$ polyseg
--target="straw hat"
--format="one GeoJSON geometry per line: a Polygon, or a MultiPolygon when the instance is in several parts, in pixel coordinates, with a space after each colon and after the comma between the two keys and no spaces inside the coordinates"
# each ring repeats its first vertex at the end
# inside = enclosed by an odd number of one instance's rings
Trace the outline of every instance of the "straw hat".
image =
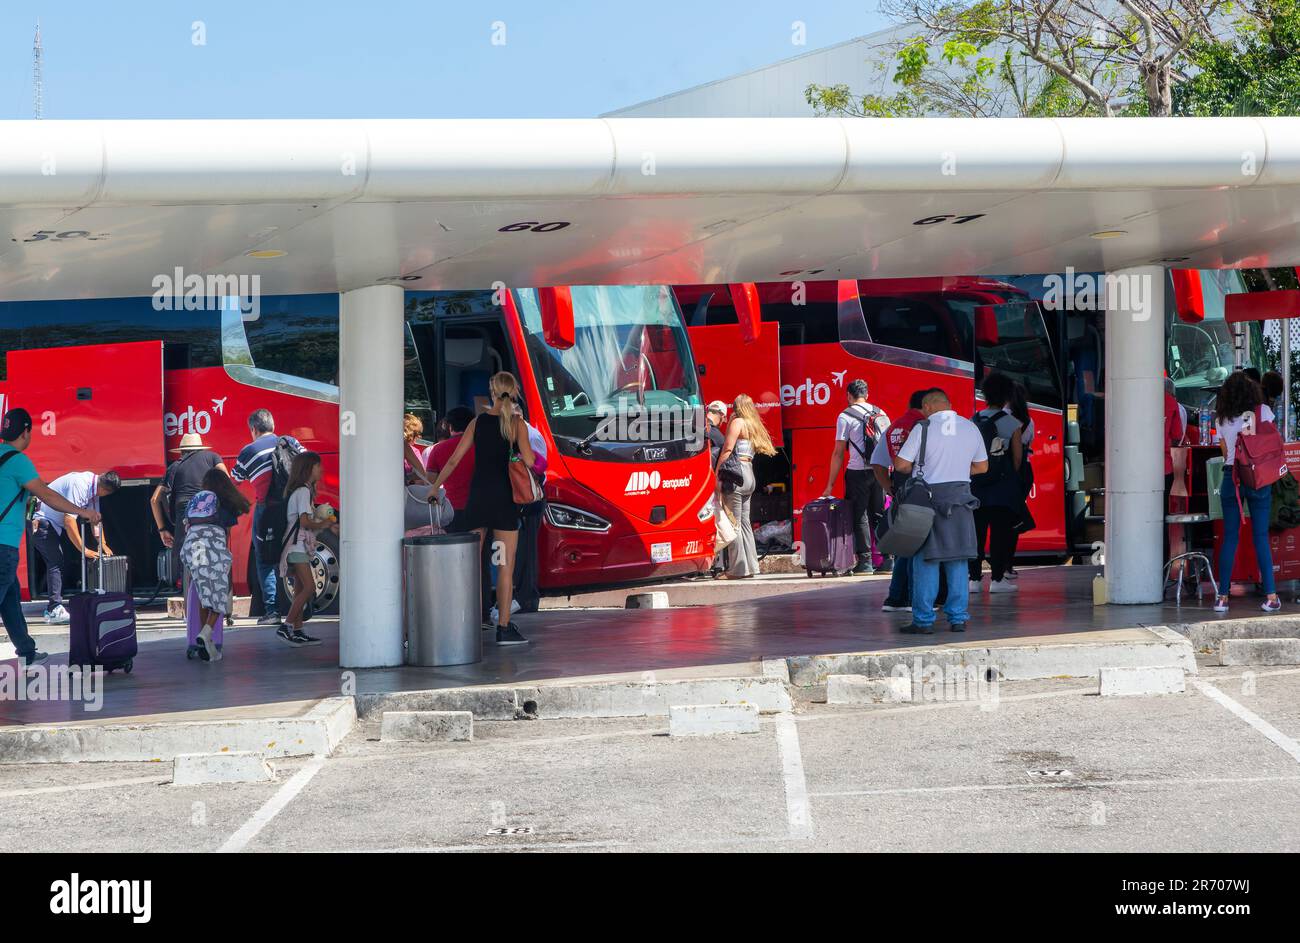
{"type": "Polygon", "coordinates": [[[200,435],[196,433],[187,433],[182,436],[178,447],[170,450],[172,452],[177,452],[184,453],[193,451],[206,450],[207,446],[204,444],[200,435]]]}

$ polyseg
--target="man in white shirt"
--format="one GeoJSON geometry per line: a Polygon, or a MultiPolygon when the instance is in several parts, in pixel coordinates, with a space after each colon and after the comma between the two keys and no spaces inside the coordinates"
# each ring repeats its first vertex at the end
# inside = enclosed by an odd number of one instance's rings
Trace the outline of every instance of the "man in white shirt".
{"type": "Polygon", "coordinates": [[[822,496],[832,496],[847,454],[847,470],[845,474],[845,492],[853,514],[855,526],[855,550],[858,561],[853,573],[872,573],[872,532],[883,511],[883,493],[870,468],[870,455],[890,423],[888,415],[868,402],[868,387],[865,380],[855,379],[846,386],[847,408],[837,417],[836,440],[831,459],[827,484],[822,496]]]}
{"type": "Polygon", "coordinates": [[[945,392],[935,390],[924,397],[921,411],[927,420],[916,423],[894,461],[894,471],[920,477],[928,484],[936,514],[930,537],[911,560],[912,604],[912,623],[900,629],[907,634],[933,634],[936,617],[934,603],[938,593],[940,569],[946,574],[947,598],[944,607],[952,632],[962,632],[969,618],[967,568],[977,549],[973,511],[979,504],[970,492],[970,476],[988,471],[988,457],[979,428],[955,412],[945,392]],[[925,441],[924,455],[920,452],[923,437],[925,441]]]}
{"type": "MultiPolygon", "coordinates": [[[[42,501],[31,522],[31,542],[46,566],[47,600],[45,619],[47,624],[67,623],[70,617],[64,605],[63,590],[64,583],[62,538],[65,532],[78,553],[93,560],[100,553],[110,557],[112,552],[101,529],[98,551],[85,548],[76,516],[54,509],[42,501]]],[[[120,477],[112,471],[99,475],[89,471],[67,473],[49,483],[50,489],[79,508],[100,511],[100,498],[115,493],[120,486],[120,477]]]]}

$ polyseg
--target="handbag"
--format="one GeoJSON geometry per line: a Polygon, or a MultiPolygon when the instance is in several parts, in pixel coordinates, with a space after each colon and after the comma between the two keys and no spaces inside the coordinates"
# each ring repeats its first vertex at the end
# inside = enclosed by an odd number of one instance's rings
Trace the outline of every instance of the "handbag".
{"type": "Polygon", "coordinates": [[[724,507],[717,507],[716,512],[716,522],[715,553],[723,550],[734,542],[738,536],[738,529],[730,514],[729,510],[724,507]]]}
{"type": "Polygon", "coordinates": [[[935,517],[930,489],[923,476],[929,421],[925,420],[919,423],[921,427],[921,441],[913,476],[907,479],[895,493],[893,501],[884,515],[878,535],[877,546],[881,553],[899,557],[910,557],[915,555],[929,538],[935,517]]]}
{"type": "Polygon", "coordinates": [[[513,500],[516,505],[527,505],[532,504],[543,499],[543,492],[533,472],[523,461],[516,448],[512,446],[508,467],[512,491],[513,500]]]}
{"type": "Polygon", "coordinates": [[[734,450],[719,467],[717,473],[721,490],[725,492],[733,492],[743,484],[743,472],[740,460],[734,450]]]}
{"type": "Polygon", "coordinates": [[[404,513],[404,530],[407,536],[426,536],[444,532],[454,519],[455,510],[443,489],[433,502],[428,500],[431,489],[429,484],[407,486],[405,490],[404,513]],[[429,533],[413,534],[410,531],[426,529],[429,533]]]}

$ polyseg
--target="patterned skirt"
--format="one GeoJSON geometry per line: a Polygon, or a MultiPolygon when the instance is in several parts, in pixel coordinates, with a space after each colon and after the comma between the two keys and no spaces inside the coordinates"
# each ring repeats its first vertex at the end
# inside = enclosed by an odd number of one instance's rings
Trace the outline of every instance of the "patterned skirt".
{"type": "Polygon", "coordinates": [[[233,558],[228,548],[225,529],[212,524],[196,524],[190,526],[180,552],[180,559],[188,572],[201,606],[227,616],[231,614],[231,593],[230,580],[233,558]]]}

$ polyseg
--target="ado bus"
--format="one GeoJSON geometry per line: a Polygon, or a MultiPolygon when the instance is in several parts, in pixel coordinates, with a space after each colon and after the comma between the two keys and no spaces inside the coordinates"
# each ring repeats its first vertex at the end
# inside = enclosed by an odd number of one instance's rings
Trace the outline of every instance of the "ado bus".
{"type": "MultiPolygon", "coordinates": [[[[798,519],[799,509],[825,487],[837,415],[845,408],[844,385],[858,376],[868,380],[871,401],[893,417],[900,415],[912,390],[933,386],[945,388],[959,412],[974,411],[976,378],[996,368],[1026,385],[1036,428],[1034,448],[1035,486],[1029,503],[1038,527],[1022,536],[1018,547],[1023,554],[1061,556],[1088,550],[1100,532],[1092,498],[1103,493],[1104,418],[1104,312],[1059,304],[1050,294],[1053,278],[1037,275],[779,282],[757,285],[762,324],[756,338],[744,345],[730,288],[726,286],[677,286],[707,398],[728,401],[741,391],[752,395],[777,443],[783,441],[789,465],[767,462],[765,480],[789,490],[757,505],[770,516],[798,519]]],[[[1167,270],[1166,297],[1167,370],[1181,402],[1193,409],[1212,401],[1213,391],[1237,364],[1263,366],[1264,344],[1258,325],[1241,326],[1235,335],[1224,320],[1225,296],[1247,290],[1248,272],[1167,270]]],[[[815,273],[787,273],[794,279],[815,277],[815,273]]],[[[1103,279],[1097,272],[1068,277],[1103,279]]]]}
{"type": "MultiPolygon", "coordinates": [[[[428,434],[451,405],[482,406],[493,371],[515,371],[525,391],[525,413],[546,441],[550,459],[545,486],[548,507],[541,527],[539,583],[544,590],[670,576],[706,570],[712,555],[713,521],[706,441],[677,427],[619,440],[618,425],[598,420],[655,406],[699,412],[701,403],[696,373],[679,310],[669,289],[652,287],[577,287],[561,291],[562,331],[547,337],[557,290],[407,292],[406,408],[422,417],[428,434]]],[[[147,504],[182,434],[196,431],[231,467],[248,438],[247,415],[258,407],[271,409],[278,432],[290,434],[323,457],[322,500],[338,500],[338,295],[263,296],[257,317],[250,319],[231,304],[190,311],[157,311],[150,297],[80,301],[0,303],[0,393],[7,406],[25,406],[37,420],[31,456],[47,481],[72,470],[117,470],[127,486],[103,503],[107,529],[114,549],[130,555],[135,586],[153,586],[159,542],[147,504]]],[[[335,537],[322,531],[313,560],[319,612],[335,608],[342,578],[335,537]]],[[[248,515],[232,535],[237,593],[251,590],[248,515]]]]}

